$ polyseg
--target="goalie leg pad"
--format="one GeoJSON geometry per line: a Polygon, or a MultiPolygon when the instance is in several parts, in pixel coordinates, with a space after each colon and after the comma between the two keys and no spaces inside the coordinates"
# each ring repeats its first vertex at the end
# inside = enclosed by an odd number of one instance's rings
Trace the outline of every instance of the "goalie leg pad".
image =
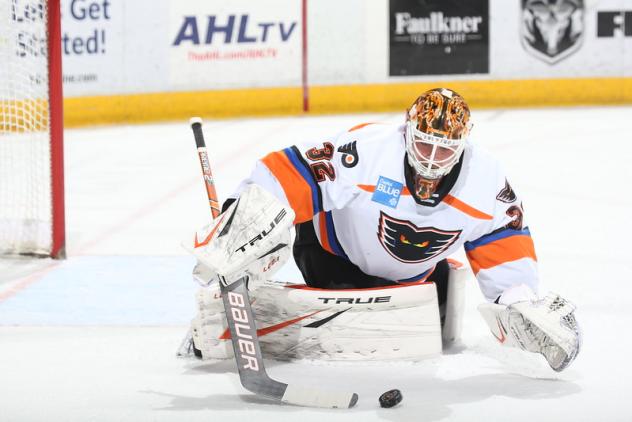
{"type": "MultiPolygon", "coordinates": [[[[267,281],[252,294],[253,308],[261,347],[265,357],[282,360],[295,359],[342,360],[417,360],[441,354],[441,332],[435,284],[406,285],[381,289],[354,290],[350,291],[307,288],[303,285],[267,281]]],[[[198,295],[199,314],[192,324],[194,343],[205,359],[218,359],[231,357],[230,338],[226,331],[224,310],[219,305],[222,299],[215,299],[209,289],[201,289],[205,292],[198,295]]]]}
{"type": "Polygon", "coordinates": [[[259,338],[265,355],[277,359],[306,359],[342,361],[419,360],[440,355],[442,346],[436,286],[432,283],[418,285],[390,287],[381,289],[338,290],[305,288],[288,285],[280,285],[274,290],[261,288],[256,292],[257,296],[254,306],[257,319],[265,327],[279,325],[279,316],[283,315],[282,321],[301,319],[298,322],[259,338]],[[258,294],[269,293],[268,298],[258,294]]]}
{"type": "Polygon", "coordinates": [[[448,345],[460,339],[463,324],[465,303],[465,288],[467,280],[471,278],[471,272],[461,263],[455,260],[450,259],[448,262],[449,266],[448,285],[447,298],[445,306],[445,317],[442,329],[442,338],[445,345],[448,345]]]}
{"type": "Polygon", "coordinates": [[[224,341],[227,333],[227,326],[224,308],[220,290],[218,284],[213,284],[212,286],[200,289],[196,295],[198,313],[191,323],[191,327],[190,331],[193,344],[200,353],[203,359],[225,359],[232,358],[234,354],[230,341],[224,341]]]}

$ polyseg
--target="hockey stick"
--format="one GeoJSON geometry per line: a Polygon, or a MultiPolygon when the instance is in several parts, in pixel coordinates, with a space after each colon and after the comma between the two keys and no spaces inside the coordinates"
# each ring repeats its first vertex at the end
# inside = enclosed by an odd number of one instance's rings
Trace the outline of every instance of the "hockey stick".
{"type": "MultiPolygon", "coordinates": [[[[253,393],[294,405],[330,408],[351,408],[357,403],[358,395],[354,393],[335,392],[283,383],[270,378],[266,372],[256,330],[255,321],[247,288],[247,276],[245,276],[227,286],[220,282],[221,292],[235,357],[242,386],[253,393]]],[[[195,117],[189,120],[194,135],[212,215],[215,219],[219,214],[219,204],[207,152],[202,130],[202,119],[195,117]]]]}

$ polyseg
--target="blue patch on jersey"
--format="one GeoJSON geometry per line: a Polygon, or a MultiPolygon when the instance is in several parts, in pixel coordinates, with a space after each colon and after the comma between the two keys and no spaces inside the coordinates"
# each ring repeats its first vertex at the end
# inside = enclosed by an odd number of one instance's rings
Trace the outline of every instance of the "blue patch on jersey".
{"type": "Polygon", "coordinates": [[[380,176],[372,197],[372,201],[385,205],[392,208],[396,208],[402,192],[403,184],[385,177],[380,176]]]}

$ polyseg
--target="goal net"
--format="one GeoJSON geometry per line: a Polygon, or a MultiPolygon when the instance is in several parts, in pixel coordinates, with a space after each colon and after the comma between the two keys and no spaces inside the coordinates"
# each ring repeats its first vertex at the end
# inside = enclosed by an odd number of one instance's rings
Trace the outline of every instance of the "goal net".
{"type": "Polygon", "coordinates": [[[0,255],[13,255],[22,254],[64,257],[63,156],[61,97],[61,54],[59,0],[0,0],[0,255]]]}

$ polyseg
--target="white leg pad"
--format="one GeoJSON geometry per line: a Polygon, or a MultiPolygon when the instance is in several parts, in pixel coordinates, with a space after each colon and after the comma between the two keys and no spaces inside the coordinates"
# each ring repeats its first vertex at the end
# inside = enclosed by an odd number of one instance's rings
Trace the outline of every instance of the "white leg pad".
{"type": "MultiPolygon", "coordinates": [[[[418,360],[439,355],[442,347],[441,334],[436,288],[433,283],[375,289],[332,290],[307,288],[303,285],[268,281],[252,293],[253,308],[262,351],[265,357],[282,360],[295,359],[340,360],[418,360]]],[[[207,288],[198,295],[199,314],[192,322],[193,341],[205,359],[219,359],[232,357],[230,337],[226,330],[226,325],[221,297],[207,288]]]]}
{"type": "Polygon", "coordinates": [[[449,262],[450,267],[449,271],[448,288],[444,324],[442,328],[442,338],[445,346],[459,340],[462,332],[465,304],[465,288],[467,280],[471,278],[471,271],[457,261],[449,262]]]}
{"type": "Polygon", "coordinates": [[[234,354],[229,337],[226,337],[227,333],[227,326],[222,298],[220,292],[219,285],[217,283],[207,288],[200,289],[196,295],[198,309],[198,313],[191,323],[191,333],[195,347],[201,351],[203,359],[223,359],[232,358],[234,354]]]}

